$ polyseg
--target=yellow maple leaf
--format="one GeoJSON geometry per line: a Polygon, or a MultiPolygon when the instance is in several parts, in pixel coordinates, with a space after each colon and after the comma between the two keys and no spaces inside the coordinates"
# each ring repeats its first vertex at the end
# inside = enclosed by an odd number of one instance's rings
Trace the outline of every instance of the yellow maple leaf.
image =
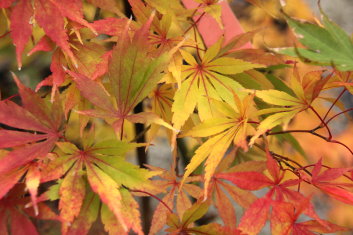
{"type": "Polygon", "coordinates": [[[249,63],[245,61],[224,56],[219,58],[219,54],[223,40],[221,39],[207,50],[201,58],[195,59],[195,57],[189,53],[181,50],[181,54],[188,65],[183,65],[182,78],[184,79],[178,92],[175,94],[174,101],[172,108],[173,116],[172,121],[176,129],[180,129],[193,111],[197,105],[201,122],[214,116],[213,100],[224,100],[230,103],[234,102],[233,97],[232,90],[236,92],[239,97],[243,97],[246,93],[242,92],[243,88],[240,84],[229,77],[224,75],[235,74],[258,67],[262,67],[262,65],[249,63]]]}
{"type": "Polygon", "coordinates": [[[246,152],[248,148],[246,137],[249,135],[253,135],[255,133],[255,129],[250,118],[255,118],[256,111],[253,100],[253,95],[247,95],[242,100],[233,92],[233,102],[227,103],[219,101],[215,101],[214,104],[215,108],[221,112],[220,117],[216,117],[206,120],[189,131],[186,135],[194,137],[204,137],[213,136],[209,139],[196,150],[196,153],[191,160],[190,164],[186,167],[186,171],[184,175],[183,181],[205,160],[205,195],[206,197],[210,180],[222,158],[232,142],[237,146],[243,148],[246,152]]]}

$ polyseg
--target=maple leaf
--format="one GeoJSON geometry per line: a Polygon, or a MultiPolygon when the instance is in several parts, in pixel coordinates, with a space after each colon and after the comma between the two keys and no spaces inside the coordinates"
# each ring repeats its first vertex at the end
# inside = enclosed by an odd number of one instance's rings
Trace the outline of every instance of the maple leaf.
{"type": "Polygon", "coordinates": [[[291,234],[295,235],[306,234],[315,234],[312,232],[323,233],[331,233],[348,230],[346,228],[330,223],[327,221],[323,224],[315,220],[310,220],[302,222],[297,222],[299,217],[310,203],[308,199],[301,200],[295,207],[294,205],[289,203],[278,201],[273,203],[271,215],[271,230],[272,234],[284,234],[282,235],[291,234]]]}
{"type": "MultiPolygon", "coordinates": [[[[92,38],[92,33],[88,33],[79,27],[76,31],[75,27],[72,27],[72,32],[76,32],[69,37],[70,46],[74,48],[73,53],[75,60],[75,64],[74,64],[66,59],[65,54],[60,48],[54,50],[50,67],[52,74],[39,83],[36,87],[36,92],[43,86],[52,86],[52,101],[59,87],[64,84],[66,77],[66,73],[65,71],[66,67],[70,67],[75,71],[88,77],[94,80],[107,73],[108,69],[108,61],[111,57],[111,51],[106,51],[105,47],[99,42],[94,42],[90,41],[92,38]],[[83,45],[82,41],[86,41],[83,45]]],[[[41,50],[52,50],[51,41],[48,37],[44,36],[30,52],[31,53],[41,50]]],[[[94,25],[95,29],[100,27],[94,25]]]]}
{"type": "MultiPolygon", "coordinates": [[[[32,21],[35,19],[39,26],[42,27],[46,35],[62,49],[65,54],[69,56],[74,64],[77,65],[76,60],[70,47],[68,40],[69,39],[64,26],[65,22],[65,18],[67,18],[74,22],[89,28],[93,33],[97,34],[95,28],[84,19],[82,9],[83,8],[81,0],[65,0],[61,1],[51,0],[46,1],[42,0],[36,0],[32,2],[29,0],[21,0],[13,6],[11,17],[11,37],[16,47],[16,52],[18,67],[20,70],[22,66],[21,56],[24,49],[32,34],[32,21]]],[[[9,3],[2,3],[5,7],[9,7],[11,4],[9,0],[9,3]]],[[[42,41],[41,46],[43,46],[44,41],[42,41]]],[[[39,50],[39,46],[35,49],[35,50],[39,50]]],[[[47,50],[48,48],[42,48],[41,49],[47,50]]],[[[29,54],[33,54],[32,50],[29,54]]]]}
{"type": "Polygon", "coordinates": [[[206,120],[214,115],[214,111],[212,107],[212,99],[218,100],[223,99],[227,100],[232,99],[232,89],[241,97],[242,86],[231,78],[223,75],[236,74],[254,68],[263,66],[228,57],[217,57],[221,47],[222,40],[220,40],[208,49],[198,63],[190,53],[180,50],[184,59],[188,64],[183,66],[182,75],[185,79],[175,96],[172,110],[174,114],[172,120],[175,128],[180,129],[197,105],[199,116],[202,121],[206,120]]]}
{"type": "MultiPolygon", "coordinates": [[[[219,25],[216,19],[207,13],[205,14],[197,15],[193,17],[194,22],[198,22],[197,24],[197,28],[206,46],[209,47],[218,41],[222,37],[224,36],[226,41],[230,40],[235,36],[244,32],[237,18],[234,14],[228,2],[226,1],[217,1],[202,1],[207,7],[208,3],[215,5],[221,5],[221,15],[222,25],[224,25],[223,30],[219,25]]],[[[182,0],[184,6],[188,9],[196,10],[197,11],[200,4],[193,0],[182,0]]],[[[214,14],[217,18],[218,7],[212,7],[215,9],[214,14]]]]}
{"type": "MultiPolygon", "coordinates": [[[[249,191],[258,190],[267,187],[272,187],[263,197],[256,200],[250,205],[241,219],[238,229],[248,234],[257,234],[265,224],[270,209],[273,204],[273,201],[283,202],[287,202],[295,206],[306,198],[300,193],[288,188],[289,187],[298,185],[301,181],[300,179],[292,179],[284,180],[284,172],[280,170],[278,164],[267,151],[267,170],[271,177],[270,178],[264,174],[257,171],[238,171],[230,170],[230,172],[218,173],[214,176],[218,179],[225,179],[230,181],[240,188],[246,190],[251,190],[249,191]]],[[[320,224],[325,225],[325,224],[317,215],[313,209],[312,205],[310,203],[305,206],[304,213],[317,220],[320,224]]]]}
{"type": "Polygon", "coordinates": [[[198,14],[204,14],[206,13],[214,19],[218,24],[221,30],[222,29],[223,31],[223,23],[221,18],[222,12],[222,6],[218,3],[221,1],[217,0],[195,0],[195,2],[199,3],[198,8],[197,6],[198,12],[198,14]]]}
{"type": "MultiPolygon", "coordinates": [[[[17,169],[7,172],[9,173],[3,174],[0,180],[1,185],[3,185],[0,190],[0,199],[4,197],[13,186],[18,182],[21,177],[26,171],[26,169],[22,169],[17,169]]],[[[0,158],[0,159],[1,160],[3,157],[0,158]]]]}
{"type": "Polygon", "coordinates": [[[209,192],[208,198],[212,198],[214,204],[218,211],[220,217],[223,221],[226,228],[231,229],[236,229],[236,217],[235,210],[234,206],[230,200],[229,201],[228,195],[238,204],[242,207],[246,209],[257,199],[252,193],[246,190],[242,190],[235,186],[221,180],[217,177],[217,173],[231,171],[231,172],[238,171],[248,171],[251,169],[262,171],[266,168],[265,162],[250,161],[235,165],[234,167],[229,167],[234,160],[235,154],[232,150],[221,162],[217,168],[216,173],[212,178],[210,183],[209,192]]]}
{"type": "Polygon", "coordinates": [[[330,80],[332,78],[332,74],[325,76],[324,74],[325,70],[319,70],[307,72],[301,79],[299,73],[299,72],[297,67],[295,66],[293,71],[293,75],[290,81],[290,86],[297,97],[302,100],[302,103],[306,103],[310,104],[317,98],[322,90],[326,87],[326,85],[330,80]]]}
{"type": "Polygon", "coordinates": [[[311,71],[307,73],[301,78],[299,74],[298,68],[294,66],[292,75],[289,83],[291,88],[288,92],[293,93],[293,95],[283,91],[271,89],[272,90],[264,90],[256,91],[255,95],[267,103],[270,104],[281,107],[266,108],[259,111],[258,115],[273,113],[275,114],[270,115],[263,120],[257,128],[257,131],[250,141],[251,146],[259,136],[278,125],[283,124],[285,128],[295,115],[307,109],[313,109],[311,105],[321,92],[332,77],[332,74],[325,76],[323,74],[324,70],[311,71]]]}
{"type": "Polygon", "coordinates": [[[255,130],[248,121],[250,121],[256,111],[253,102],[253,95],[248,95],[242,101],[234,92],[233,96],[233,100],[228,103],[222,102],[215,102],[214,108],[215,106],[222,115],[219,117],[211,118],[206,120],[189,131],[189,132],[185,134],[193,137],[202,137],[213,136],[209,139],[196,150],[195,154],[186,168],[186,172],[184,174],[184,179],[190,175],[205,159],[207,159],[205,163],[205,196],[206,196],[210,180],[222,158],[232,142],[237,146],[241,147],[247,152],[247,144],[246,137],[253,134],[255,130]]]}
{"type": "MultiPolygon", "coordinates": [[[[74,55],[77,61],[77,68],[74,68],[75,71],[81,74],[94,80],[106,73],[107,73],[108,69],[108,61],[111,57],[112,51],[106,51],[105,47],[99,42],[87,42],[83,44],[76,38],[72,38],[70,41],[71,46],[75,48],[74,55]]],[[[91,35],[84,34],[80,33],[81,40],[91,40],[91,35]]],[[[61,66],[65,65],[62,62],[61,66]]]]}
{"type": "Polygon", "coordinates": [[[316,163],[312,173],[312,177],[311,181],[313,185],[317,187],[321,190],[326,193],[333,198],[348,204],[353,204],[353,193],[345,189],[345,187],[352,187],[352,184],[341,183],[335,182],[329,182],[335,180],[340,177],[351,169],[345,168],[331,168],[321,172],[322,168],[322,158],[316,163]]]}
{"type": "Polygon", "coordinates": [[[260,98],[266,102],[275,105],[283,107],[277,108],[262,109],[258,114],[271,113],[276,113],[269,116],[263,120],[257,128],[257,132],[252,138],[250,142],[250,146],[254,143],[257,138],[268,130],[280,124],[284,124],[286,126],[293,117],[298,113],[308,108],[308,104],[306,102],[304,103],[299,99],[288,94],[282,91],[274,90],[265,90],[261,91],[256,91],[256,96],[260,98]]]}
{"type": "Polygon", "coordinates": [[[0,3],[0,7],[2,8],[6,8],[10,7],[15,0],[2,0],[0,3]]]}
{"type": "Polygon", "coordinates": [[[118,6],[116,1],[112,0],[88,0],[88,2],[104,10],[115,13],[117,15],[122,18],[126,16],[121,12],[121,11],[118,6]]]}
{"type": "Polygon", "coordinates": [[[26,179],[27,186],[31,194],[35,209],[37,212],[36,201],[37,189],[39,185],[40,173],[38,169],[38,165],[33,161],[37,159],[40,161],[54,148],[55,143],[62,135],[62,125],[63,116],[59,101],[54,102],[52,105],[48,105],[40,96],[30,89],[24,86],[17,77],[13,74],[14,79],[19,89],[19,93],[22,100],[22,107],[8,100],[0,101],[0,111],[1,123],[16,129],[4,129],[0,130],[0,146],[3,148],[12,148],[12,151],[10,151],[0,159],[0,173],[3,182],[6,186],[0,192],[0,198],[4,196],[8,190],[12,188],[22,174],[27,172],[26,179]]]}
{"type": "MultiPolygon", "coordinates": [[[[61,152],[60,157],[55,160],[65,164],[62,174],[67,173],[60,185],[59,191],[60,199],[59,203],[60,215],[63,220],[67,222],[73,222],[75,217],[79,216],[84,201],[85,195],[86,182],[82,176],[87,173],[88,182],[94,192],[98,194],[103,203],[109,208],[104,213],[104,217],[107,222],[107,230],[111,230],[111,219],[107,219],[112,214],[121,228],[125,234],[129,229],[133,229],[136,233],[141,234],[141,228],[140,223],[136,222],[136,213],[137,205],[131,196],[129,192],[120,187],[122,186],[133,189],[152,189],[155,187],[147,180],[159,172],[150,172],[144,169],[140,169],[136,166],[126,161],[122,158],[130,149],[142,145],[130,143],[113,141],[105,141],[97,143],[92,143],[90,135],[94,135],[94,132],[89,132],[87,136],[83,136],[82,150],[76,146],[69,142],[58,142],[57,145],[61,152]],[[86,172],[82,171],[85,167],[86,172]],[[129,208],[132,204],[134,206],[129,208]]],[[[63,223],[62,231],[65,235],[70,229],[63,223]]]]}
{"type": "Polygon", "coordinates": [[[167,205],[172,211],[175,203],[176,209],[178,215],[183,215],[186,210],[192,206],[191,200],[188,195],[196,199],[199,199],[202,191],[200,187],[192,183],[201,181],[201,177],[193,176],[195,177],[188,177],[185,182],[182,188],[180,184],[180,180],[177,176],[174,171],[168,171],[161,168],[152,166],[147,166],[151,169],[155,171],[163,171],[159,176],[162,180],[154,180],[153,183],[158,186],[159,192],[163,192],[167,190],[167,192],[161,200],[166,204],[159,203],[154,212],[149,233],[150,234],[154,234],[158,232],[166,223],[169,214],[172,213],[166,207],[167,205]],[[175,198],[175,194],[178,196],[175,198]]]}
{"type": "Polygon", "coordinates": [[[268,53],[261,49],[255,49],[251,48],[250,42],[253,38],[260,30],[255,30],[244,33],[242,33],[233,37],[224,45],[222,47],[219,53],[220,56],[226,56],[231,57],[249,62],[256,64],[266,65],[268,66],[273,65],[284,64],[284,60],[282,60],[279,56],[272,53],[268,53]]]}
{"type": "Polygon", "coordinates": [[[106,18],[94,21],[92,24],[92,25],[96,31],[100,34],[104,34],[112,36],[116,36],[120,34],[124,29],[128,21],[128,19],[124,18],[119,19],[112,17],[108,17],[106,18]]]}
{"type": "Polygon", "coordinates": [[[36,229],[30,218],[52,220],[59,220],[58,217],[46,204],[42,203],[38,204],[38,208],[39,212],[37,215],[32,214],[30,208],[25,209],[30,201],[29,197],[25,195],[25,184],[18,184],[12,188],[4,198],[0,199],[0,234],[8,234],[11,230],[11,234],[19,234],[17,235],[28,233],[35,235],[39,234],[36,229]],[[8,232],[8,221],[11,221],[11,228],[8,232]]]}
{"type": "Polygon", "coordinates": [[[77,217],[69,228],[68,230],[68,234],[77,235],[87,234],[91,226],[97,219],[99,211],[100,202],[99,200],[99,196],[90,191],[86,193],[85,198],[82,204],[79,215],[77,217]]]}
{"type": "Polygon", "coordinates": [[[1,217],[0,224],[1,232],[8,235],[7,230],[8,225],[7,223],[8,217],[11,217],[11,234],[19,234],[29,232],[35,235],[39,234],[30,219],[25,215],[16,209],[16,206],[22,206],[23,200],[18,200],[20,199],[19,194],[20,194],[19,189],[24,189],[23,185],[19,185],[13,188],[10,192],[8,196],[12,196],[11,201],[6,198],[0,200],[0,219],[1,217]],[[15,200],[13,199],[17,199],[17,203],[15,200]]]}
{"type": "Polygon", "coordinates": [[[352,95],[353,91],[351,84],[352,86],[352,81],[353,77],[351,72],[349,71],[347,72],[335,71],[335,73],[330,81],[327,85],[327,87],[333,87],[344,86],[352,95]]]}
{"type": "Polygon", "coordinates": [[[91,30],[93,33],[97,35],[97,33],[94,27],[85,20],[84,21],[83,12],[83,4],[81,0],[63,0],[59,1],[53,0],[48,0],[58,9],[62,16],[66,17],[71,20],[84,26],[91,30]]]}
{"type": "Polygon", "coordinates": [[[142,123],[151,122],[159,124],[172,129],[172,127],[155,114],[147,112],[136,114],[130,114],[136,105],[140,102],[150,93],[161,78],[163,69],[166,65],[169,56],[164,54],[157,58],[149,58],[148,53],[149,43],[147,39],[148,30],[153,18],[153,14],[149,20],[142,28],[135,32],[133,39],[130,40],[128,32],[129,23],[127,24],[123,33],[122,32],[121,40],[113,50],[108,72],[109,76],[109,84],[111,88],[112,97],[100,83],[93,81],[85,76],[68,70],[67,71],[74,79],[78,88],[83,96],[100,109],[80,111],[81,114],[103,118],[109,121],[115,130],[119,138],[122,138],[124,121],[127,120],[134,123],[142,123]]]}
{"type": "MultiPolygon", "coordinates": [[[[152,25],[156,33],[149,36],[151,44],[155,46],[156,50],[153,51],[153,55],[158,56],[169,51],[175,50],[175,48],[179,48],[181,46],[185,46],[189,44],[193,44],[193,42],[189,42],[187,39],[180,36],[181,32],[180,28],[174,29],[173,20],[173,14],[165,14],[161,19],[155,18],[153,25],[152,25]]],[[[167,83],[173,83],[176,81],[179,87],[181,86],[181,73],[183,60],[181,55],[179,51],[172,54],[172,56],[168,65],[168,71],[170,72],[165,75],[163,80],[166,80],[167,83]]]]}
{"type": "Polygon", "coordinates": [[[181,32],[181,28],[179,20],[183,20],[185,16],[190,16],[191,12],[184,8],[181,2],[177,0],[164,1],[154,0],[143,1],[139,0],[129,0],[133,12],[139,24],[143,24],[148,21],[151,14],[156,10],[158,16],[154,18],[151,24],[151,28],[156,34],[151,35],[151,41],[156,43],[159,41],[162,47],[161,50],[156,51],[163,51],[165,47],[174,43],[177,41],[182,40],[181,32]],[[175,26],[177,27],[170,27],[175,26]]]}
{"type": "Polygon", "coordinates": [[[38,51],[45,51],[45,52],[53,50],[55,48],[55,44],[48,36],[44,35],[28,53],[27,55],[29,56],[38,51]]]}
{"type": "Polygon", "coordinates": [[[60,211],[60,217],[66,222],[72,222],[74,218],[79,214],[85,194],[86,188],[85,182],[80,171],[82,167],[82,163],[78,163],[68,171],[66,175],[60,185],[60,189],[59,193],[60,197],[59,207],[60,211]]]}
{"type": "Polygon", "coordinates": [[[225,234],[223,228],[219,224],[215,223],[199,226],[192,226],[192,223],[199,219],[207,212],[209,207],[208,202],[197,202],[192,205],[189,209],[184,212],[180,220],[177,215],[171,213],[168,217],[167,224],[171,227],[165,230],[171,234],[201,234],[212,235],[225,234]]]}
{"type": "MultiPolygon", "coordinates": [[[[166,122],[170,124],[171,124],[172,113],[171,109],[173,101],[173,97],[175,92],[172,84],[162,84],[158,86],[157,86],[150,95],[152,108],[152,112],[157,114],[159,116],[166,122]]],[[[149,132],[149,136],[152,136],[149,138],[153,139],[156,136],[159,129],[159,126],[155,124],[151,124],[151,128],[149,132]]],[[[169,139],[172,141],[173,132],[172,131],[168,129],[167,132],[169,139]]]]}
{"type": "MultiPolygon", "coordinates": [[[[191,11],[185,8],[182,2],[177,0],[164,1],[154,0],[149,0],[145,2],[149,3],[146,6],[150,8],[155,9],[163,15],[170,15],[174,18],[175,17],[179,20],[184,18],[185,16],[187,17],[191,15],[191,11]]],[[[130,3],[135,2],[141,2],[141,0],[131,0],[130,3]]],[[[180,22],[176,22],[174,23],[178,23],[180,22]]]]}
{"type": "Polygon", "coordinates": [[[282,182],[284,178],[284,172],[280,170],[278,164],[273,158],[270,153],[266,153],[267,159],[266,166],[271,178],[270,178],[264,174],[257,171],[235,171],[232,168],[228,170],[228,172],[221,173],[217,173],[216,177],[220,179],[225,179],[230,181],[242,189],[249,190],[258,190],[265,187],[272,187],[266,195],[273,197],[277,200],[282,200],[286,199],[292,201],[301,197],[301,194],[292,190],[289,190],[288,187],[294,186],[300,183],[302,181],[299,179],[289,179],[282,182]]]}
{"type": "MultiPolygon", "coordinates": [[[[122,199],[121,198],[122,209],[121,209],[124,219],[127,220],[131,221],[132,224],[130,225],[134,231],[139,231],[139,234],[142,234],[141,229],[140,223],[136,223],[136,218],[140,218],[140,214],[138,208],[138,204],[133,198],[131,194],[128,190],[122,188],[120,191],[122,199]]],[[[124,231],[122,226],[111,211],[109,210],[107,206],[103,205],[101,211],[101,218],[106,230],[107,231],[111,234],[124,234],[124,231]]]]}
{"type": "Polygon", "coordinates": [[[148,39],[147,41],[149,27],[153,19],[153,14],[142,28],[136,32],[131,42],[127,32],[128,24],[124,31],[120,42],[113,50],[113,54],[109,69],[109,78],[114,96],[116,99],[119,112],[122,116],[127,115],[135,105],[136,105],[151,92],[154,86],[159,82],[161,73],[168,60],[168,56],[164,54],[157,58],[150,58],[148,55],[148,50],[150,45],[148,39]]]}
{"type": "Polygon", "coordinates": [[[72,60],[74,64],[76,64],[76,60],[70,48],[68,41],[68,36],[66,32],[64,25],[64,18],[61,13],[53,3],[52,1],[37,0],[34,2],[35,12],[35,18],[38,23],[43,29],[48,37],[50,37],[72,60]]]}
{"type": "Polygon", "coordinates": [[[33,11],[30,0],[22,0],[17,3],[13,8],[11,16],[11,23],[10,27],[11,31],[11,37],[16,48],[16,52],[18,68],[21,69],[22,65],[21,57],[26,44],[29,40],[31,36],[32,32],[32,26],[30,20],[33,14],[33,11]]]}
{"type": "Polygon", "coordinates": [[[304,45],[308,47],[308,49],[300,48],[292,48],[280,50],[281,53],[293,56],[299,56],[299,58],[304,58],[325,65],[332,65],[341,71],[348,71],[353,69],[353,58],[352,54],[353,50],[353,44],[351,39],[344,30],[335,24],[321,11],[324,27],[309,23],[303,23],[287,17],[287,22],[293,29],[298,36],[299,41],[304,45]]]}
{"type": "Polygon", "coordinates": [[[56,49],[52,55],[52,59],[50,67],[52,74],[40,82],[36,87],[36,91],[37,91],[43,86],[52,86],[51,100],[53,101],[55,97],[58,87],[64,83],[66,74],[64,69],[63,68],[64,65],[66,65],[66,60],[64,55],[61,50],[57,49],[56,49]]]}

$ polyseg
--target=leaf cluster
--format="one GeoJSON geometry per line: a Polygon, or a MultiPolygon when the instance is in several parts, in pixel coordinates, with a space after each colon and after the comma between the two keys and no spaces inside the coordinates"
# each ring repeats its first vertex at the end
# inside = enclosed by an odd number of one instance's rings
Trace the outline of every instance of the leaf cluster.
{"type": "Polygon", "coordinates": [[[279,54],[252,47],[250,42],[259,30],[243,33],[226,1],[210,0],[130,0],[125,2],[127,9],[131,8],[134,17],[125,16],[116,0],[1,0],[2,13],[7,20],[9,36],[15,48],[18,68],[23,68],[22,59],[24,53],[31,56],[40,52],[51,55],[50,75],[37,84],[35,91],[25,86],[22,78],[13,73],[13,79],[17,86],[20,102],[14,102],[14,96],[0,100],[0,234],[39,234],[34,222],[51,219],[61,225],[61,234],[88,234],[92,227],[101,225],[108,234],[156,234],[162,230],[169,234],[259,234],[268,220],[272,234],[317,234],[347,231],[352,224],[336,224],[315,212],[311,192],[321,193],[348,205],[353,206],[353,169],[345,165],[327,164],[331,156],[312,157],[301,145],[301,135],[313,136],[331,146],[344,149],[346,156],[353,157],[352,146],[339,140],[333,131],[335,119],[353,110],[344,106],[341,100],[344,93],[352,94],[353,64],[353,40],[323,13],[322,25],[298,21],[284,12],[279,16],[262,1],[249,1],[277,17],[283,17],[297,36],[294,47],[279,50],[279,54]],[[164,133],[172,153],[168,169],[158,166],[133,164],[130,157],[135,149],[153,147],[164,133]],[[142,197],[148,197],[158,202],[151,218],[150,228],[144,228],[148,215],[141,214],[138,200],[142,197]],[[304,114],[311,115],[313,127],[296,129],[291,126],[304,114]],[[217,223],[207,219],[214,208],[223,223],[217,223]],[[180,139],[186,140],[186,150],[196,149],[188,159],[182,148],[180,139]],[[324,96],[334,88],[342,88],[339,95],[324,96]],[[144,131],[135,134],[133,126],[144,124],[144,131]],[[305,71],[302,61],[316,64],[305,71]],[[329,108],[323,108],[323,102],[329,103],[329,108]],[[93,12],[95,16],[89,20],[88,14],[93,12]],[[143,107],[141,112],[136,110],[137,106],[143,107]]]}

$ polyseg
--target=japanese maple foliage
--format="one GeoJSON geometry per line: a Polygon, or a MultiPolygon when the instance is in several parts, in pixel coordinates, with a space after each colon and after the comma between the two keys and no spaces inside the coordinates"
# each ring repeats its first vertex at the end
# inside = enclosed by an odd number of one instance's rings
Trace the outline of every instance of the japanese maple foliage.
{"type": "Polygon", "coordinates": [[[322,24],[296,20],[285,1],[248,0],[269,15],[286,22],[292,29],[289,47],[264,50],[251,46],[251,40],[264,29],[244,32],[226,1],[214,0],[86,0],[0,0],[1,15],[8,20],[7,31],[0,39],[12,42],[18,70],[28,67],[23,55],[32,57],[41,53],[50,55],[50,75],[41,79],[34,90],[26,86],[25,79],[16,72],[11,75],[19,93],[0,101],[0,234],[44,234],[42,225],[48,223],[55,224],[54,230],[63,234],[88,234],[91,230],[111,234],[156,234],[160,232],[171,234],[258,234],[264,231],[273,234],[319,234],[351,231],[353,223],[340,223],[318,211],[315,202],[325,194],[325,200],[343,204],[351,211],[353,203],[353,168],[348,164],[353,156],[353,144],[341,140],[334,130],[336,121],[353,110],[342,102],[343,95],[353,95],[353,40],[322,12],[322,24]],[[148,164],[135,165],[131,159],[133,150],[138,149],[139,158],[146,157],[148,148],[155,145],[164,135],[172,153],[169,168],[148,164]],[[329,153],[315,156],[315,149],[323,146],[342,152],[341,159],[334,159],[329,153]],[[307,135],[316,138],[309,148],[302,144],[307,135]],[[153,213],[149,209],[149,201],[140,199],[153,199],[156,203],[153,213]],[[307,115],[308,125],[303,123],[302,115],[307,115]],[[145,125],[141,132],[136,132],[141,124],[145,125]]]}

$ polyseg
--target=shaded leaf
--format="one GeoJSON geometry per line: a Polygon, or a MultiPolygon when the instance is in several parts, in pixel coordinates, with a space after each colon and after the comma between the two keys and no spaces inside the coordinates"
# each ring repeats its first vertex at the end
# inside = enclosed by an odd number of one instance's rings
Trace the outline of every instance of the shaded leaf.
{"type": "Polygon", "coordinates": [[[353,70],[353,58],[352,54],[353,50],[353,44],[350,38],[343,30],[333,23],[324,15],[324,28],[310,23],[303,23],[287,17],[287,22],[294,30],[300,42],[309,48],[307,49],[300,48],[292,49],[285,49],[280,51],[283,53],[294,56],[298,53],[300,57],[303,57],[312,61],[321,63],[325,65],[333,65],[342,71],[353,70]]]}

